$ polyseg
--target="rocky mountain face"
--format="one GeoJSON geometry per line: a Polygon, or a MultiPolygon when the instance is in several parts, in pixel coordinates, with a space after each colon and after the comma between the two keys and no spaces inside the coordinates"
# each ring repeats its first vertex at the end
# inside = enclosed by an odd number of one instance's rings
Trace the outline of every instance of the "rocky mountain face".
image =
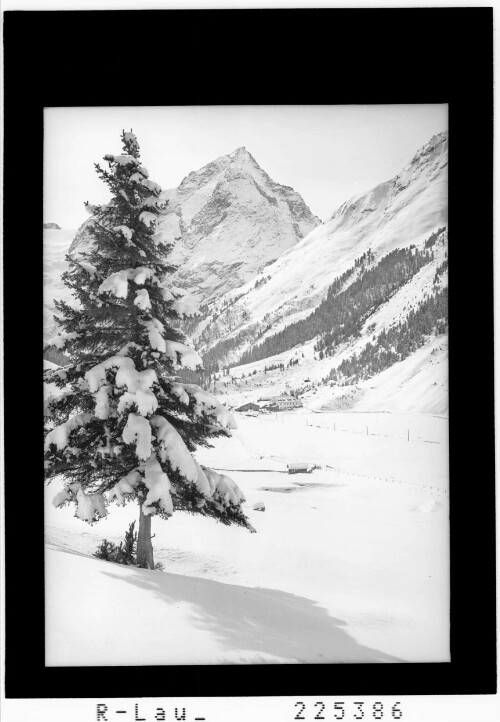
{"type": "MultiPolygon", "coordinates": [[[[291,188],[274,182],[243,146],[228,155],[220,157],[199,170],[188,173],[177,189],[165,191],[162,198],[169,202],[157,228],[158,237],[164,242],[175,243],[168,260],[179,267],[173,282],[201,302],[206,302],[242,285],[279,257],[287,249],[292,247],[320,223],[320,219],[313,214],[298,193],[291,188]]],[[[79,230],[69,252],[76,251],[89,240],[88,228],[93,219],[89,219],[79,230]]]]}
{"type": "Polygon", "coordinates": [[[268,266],[248,283],[222,297],[212,304],[196,332],[198,348],[220,365],[234,364],[243,353],[290,324],[306,317],[324,300],[330,285],[344,274],[350,275],[344,285],[355,282],[364,266],[356,265],[361,257],[369,251],[370,264],[377,264],[384,256],[398,248],[423,244],[430,234],[447,225],[447,194],[448,132],[443,132],[435,136],[419,150],[396,177],[344,203],[323,223],[311,231],[303,240],[284,251],[277,261],[268,266]]]}

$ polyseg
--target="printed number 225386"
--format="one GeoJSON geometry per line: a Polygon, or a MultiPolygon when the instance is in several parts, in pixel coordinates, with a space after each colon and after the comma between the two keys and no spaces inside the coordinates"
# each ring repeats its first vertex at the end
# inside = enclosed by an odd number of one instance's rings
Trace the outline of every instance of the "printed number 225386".
{"type": "Polygon", "coordinates": [[[296,714],[293,720],[347,720],[368,720],[372,719],[377,720],[400,720],[404,716],[399,702],[389,705],[378,702],[371,703],[363,701],[355,701],[351,703],[347,703],[341,701],[328,705],[320,701],[314,703],[311,710],[311,703],[308,710],[305,702],[297,701],[295,705],[296,714]]]}

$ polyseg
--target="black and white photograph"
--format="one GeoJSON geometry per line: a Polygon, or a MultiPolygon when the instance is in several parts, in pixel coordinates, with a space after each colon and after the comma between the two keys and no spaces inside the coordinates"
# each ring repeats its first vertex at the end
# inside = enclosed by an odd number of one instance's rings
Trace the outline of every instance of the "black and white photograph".
{"type": "Polygon", "coordinates": [[[446,104],[318,107],[48,108],[45,112],[44,236],[46,548],[46,662],[47,666],[207,664],[448,662],[449,658],[448,349],[448,233],[447,224],[448,140],[446,104]]]}
{"type": "Polygon", "coordinates": [[[21,11],[4,12],[4,44],[3,421],[0,442],[4,460],[0,604],[0,707],[6,722],[53,722],[128,719],[197,722],[394,719],[422,722],[495,722],[497,697],[493,341],[493,15],[489,8],[188,8],[82,7],[33,11],[27,0],[21,11]]]}

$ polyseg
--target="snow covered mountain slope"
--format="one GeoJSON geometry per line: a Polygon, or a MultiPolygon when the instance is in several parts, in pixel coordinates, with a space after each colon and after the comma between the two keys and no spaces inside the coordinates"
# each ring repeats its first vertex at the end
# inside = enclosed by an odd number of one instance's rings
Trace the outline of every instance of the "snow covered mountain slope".
{"type": "Polygon", "coordinates": [[[44,321],[44,336],[46,340],[56,334],[56,325],[53,319],[54,307],[53,303],[54,299],[64,299],[69,301],[71,297],[61,279],[61,275],[68,268],[65,258],[75,235],[75,230],[69,230],[52,227],[56,224],[44,224],[43,237],[43,287],[44,321]]]}
{"type": "Polygon", "coordinates": [[[231,369],[231,375],[216,383],[217,392],[224,404],[235,407],[251,402],[256,403],[262,398],[288,393],[301,389],[300,397],[303,407],[297,413],[309,411],[335,412],[344,410],[356,412],[374,412],[448,414],[448,343],[445,334],[429,340],[423,347],[405,359],[392,365],[373,377],[350,384],[333,386],[321,382],[334,365],[339,365],[343,357],[354,349],[354,344],[337,357],[320,360],[314,357],[313,342],[301,347],[266,360],[231,369]],[[282,371],[278,368],[264,373],[263,368],[282,363],[286,365],[291,356],[298,360],[297,364],[282,371]]]}
{"type": "Polygon", "coordinates": [[[448,409],[448,347],[447,338],[439,337],[427,346],[420,349],[406,359],[383,371],[373,379],[360,384],[361,393],[354,409],[372,412],[389,408],[396,412],[414,409],[424,413],[436,414],[447,413],[448,409]]]}
{"type": "MultiPolygon", "coordinates": [[[[328,334],[317,336],[312,333],[309,340],[274,354],[232,367],[227,374],[217,374],[215,389],[219,396],[225,395],[224,404],[236,407],[248,402],[283,394],[293,394],[299,397],[306,410],[407,411],[446,414],[448,410],[448,348],[446,331],[447,317],[446,303],[447,285],[447,232],[442,232],[424,253],[425,264],[408,280],[361,316],[352,335],[332,345],[322,345],[328,334]]],[[[355,318],[361,301],[359,293],[349,298],[351,318],[355,318]]],[[[333,305],[345,303],[345,298],[334,297],[333,305]]],[[[413,260],[419,250],[417,246],[409,257],[413,260]]],[[[368,288],[367,295],[373,294],[373,288],[368,288]]],[[[313,325],[308,319],[304,325],[313,325]]]]}
{"type": "MultiPolygon", "coordinates": [[[[165,191],[161,197],[169,202],[157,229],[161,241],[175,244],[168,260],[179,267],[174,282],[201,301],[215,298],[232,289],[237,288],[252,278],[268,264],[275,260],[287,249],[293,246],[321,222],[313,215],[299,194],[289,187],[274,182],[261,168],[246,148],[242,147],[228,155],[220,157],[199,170],[188,173],[177,189],[165,191]]],[[[80,228],[70,251],[75,251],[88,241],[86,230],[91,218],[80,228]]]]}
{"type": "Polygon", "coordinates": [[[344,203],[332,216],[312,231],[301,241],[285,251],[276,262],[268,266],[247,284],[229,293],[213,305],[198,330],[199,345],[202,350],[213,347],[220,338],[234,337],[235,342],[230,354],[221,357],[221,363],[233,361],[258,338],[263,340],[267,328],[272,333],[304,316],[322,300],[332,282],[350,268],[361,255],[371,248],[376,261],[394,249],[422,243],[434,230],[447,224],[447,194],[448,132],[443,132],[435,136],[418,151],[406,167],[394,178],[378,186],[369,192],[344,203]]]}

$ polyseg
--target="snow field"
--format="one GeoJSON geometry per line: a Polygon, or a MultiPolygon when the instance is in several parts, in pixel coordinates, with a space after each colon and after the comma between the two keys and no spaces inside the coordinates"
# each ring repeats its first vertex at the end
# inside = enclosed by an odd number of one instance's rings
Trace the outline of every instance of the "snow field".
{"type": "Polygon", "coordinates": [[[357,644],[344,629],[342,621],[329,618],[326,612],[304,598],[271,589],[249,588],[180,575],[151,572],[121,566],[62,551],[48,546],[45,563],[50,571],[56,565],[61,576],[57,601],[48,612],[48,628],[54,630],[46,646],[47,666],[210,664],[244,664],[316,662],[327,661],[333,648],[338,661],[395,661],[391,657],[357,644]],[[75,614],[75,600],[85,597],[89,604],[75,614]],[[138,622],[137,611],[142,609],[145,616],[138,622]]]}
{"type": "Polygon", "coordinates": [[[121,567],[73,553],[91,554],[103,537],[118,541],[137,514],[135,503],[118,509],[92,528],[73,517],[70,508],[53,509],[49,501],[58,489],[54,483],[48,490],[45,516],[48,546],[46,571],[48,664],[159,664],[372,661],[446,661],[449,657],[447,426],[445,419],[410,414],[397,420],[388,414],[335,414],[338,423],[369,419],[388,431],[403,423],[438,437],[439,445],[303,426],[298,415],[294,421],[271,417],[250,418],[238,413],[233,439],[217,439],[213,449],[199,449],[196,460],[232,477],[248,499],[243,508],[258,534],[219,524],[209,519],[178,513],[166,522],[152,519],[156,560],[164,562],[166,574],[121,567]],[[302,475],[287,475],[285,458],[335,465],[302,475]],[[265,502],[265,512],[253,511],[256,502],[265,502]],[[140,627],[137,623],[137,608],[145,609],[140,627]]]}
{"type": "MultiPolygon", "coordinates": [[[[359,475],[377,480],[397,481],[427,486],[431,484],[441,492],[446,493],[448,485],[448,420],[444,417],[416,414],[387,414],[346,412],[328,413],[310,413],[298,411],[294,412],[283,412],[261,417],[245,417],[245,428],[251,428],[251,434],[235,434],[251,453],[284,462],[291,461],[304,461],[330,467],[342,472],[359,475]]],[[[242,415],[237,416],[239,424],[242,415]]]]}

